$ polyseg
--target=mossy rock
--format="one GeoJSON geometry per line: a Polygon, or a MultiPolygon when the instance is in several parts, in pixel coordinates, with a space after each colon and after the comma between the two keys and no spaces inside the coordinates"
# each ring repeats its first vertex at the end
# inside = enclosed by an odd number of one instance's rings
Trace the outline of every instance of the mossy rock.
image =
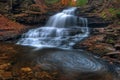
{"type": "Polygon", "coordinates": [[[53,4],[59,2],[61,0],[46,0],[44,1],[48,4],[53,4]]]}
{"type": "Polygon", "coordinates": [[[83,6],[87,4],[88,2],[88,0],[77,0],[77,6],[83,6]]]}
{"type": "Polygon", "coordinates": [[[116,14],[119,19],[120,19],[120,11],[116,14]]]}

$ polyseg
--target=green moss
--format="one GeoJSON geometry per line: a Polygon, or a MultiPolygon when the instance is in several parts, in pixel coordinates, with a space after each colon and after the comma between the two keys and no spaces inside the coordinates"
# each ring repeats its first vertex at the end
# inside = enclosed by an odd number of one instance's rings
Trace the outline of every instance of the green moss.
{"type": "Polygon", "coordinates": [[[120,22],[118,22],[118,25],[120,25],[120,22]]]}
{"type": "Polygon", "coordinates": [[[112,39],[108,39],[107,42],[108,43],[112,44],[113,42],[114,44],[114,40],[112,39]]]}
{"type": "Polygon", "coordinates": [[[111,17],[115,17],[117,12],[118,11],[114,8],[109,8],[109,13],[113,16],[111,17]]]}
{"type": "Polygon", "coordinates": [[[120,19],[120,9],[116,14],[119,19],[120,19]]]}
{"type": "Polygon", "coordinates": [[[117,10],[114,8],[109,8],[109,12],[112,13],[113,13],[117,10]]]}
{"type": "Polygon", "coordinates": [[[109,8],[105,11],[101,12],[101,14],[100,14],[102,18],[104,18],[106,20],[114,20],[118,18],[120,18],[120,9],[113,8],[109,8]]]}
{"type": "Polygon", "coordinates": [[[103,19],[107,19],[107,16],[105,12],[103,12],[102,11],[101,16],[103,19]]]}
{"type": "Polygon", "coordinates": [[[53,4],[61,0],[46,0],[44,1],[48,4],[53,4]]]}
{"type": "Polygon", "coordinates": [[[83,6],[87,4],[88,0],[77,0],[77,6],[83,6]]]}
{"type": "Polygon", "coordinates": [[[120,9],[110,8],[109,7],[109,12],[112,16],[110,17],[116,18],[120,18],[120,9]]]}

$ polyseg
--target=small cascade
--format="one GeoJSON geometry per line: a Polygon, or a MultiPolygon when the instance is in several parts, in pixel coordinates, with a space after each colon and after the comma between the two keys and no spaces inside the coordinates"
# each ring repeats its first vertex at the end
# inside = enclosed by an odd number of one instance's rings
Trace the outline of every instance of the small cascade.
{"type": "Polygon", "coordinates": [[[50,18],[46,24],[45,26],[37,28],[38,29],[32,29],[27,32],[28,33],[23,34],[21,39],[17,42],[17,44],[24,45],[39,47],[53,47],[66,48],[70,48],[77,42],[83,39],[88,36],[89,32],[88,26],[88,22],[86,18],[83,18],[75,16],[75,12],[76,8],[74,7],[75,8],[71,8],[63,10],[63,11],[52,16],[50,18]]]}

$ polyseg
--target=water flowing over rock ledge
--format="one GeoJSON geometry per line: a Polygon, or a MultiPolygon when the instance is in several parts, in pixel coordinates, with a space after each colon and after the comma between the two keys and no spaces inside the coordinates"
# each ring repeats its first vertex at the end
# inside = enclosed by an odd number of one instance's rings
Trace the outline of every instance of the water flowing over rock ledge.
{"type": "Polygon", "coordinates": [[[87,18],[84,18],[75,16],[75,10],[78,8],[74,7],[73,8],[69,8],[64,10],[63,11],[56,14],[50,17],[50,18],[47,22],[45,26],[39,28],[33,29],[28,31],[27,33],[23,34],[22,38],[17,42],[17,44],[24,45],[39,47],[51,47],[68,48],[72,48],[70,47],[76,43],[76,42],[81,40],[88,36],[89,35],[89,31],[87,18]],[[80,26],[78,23],[78,22],[81,24],[80,26]]]}

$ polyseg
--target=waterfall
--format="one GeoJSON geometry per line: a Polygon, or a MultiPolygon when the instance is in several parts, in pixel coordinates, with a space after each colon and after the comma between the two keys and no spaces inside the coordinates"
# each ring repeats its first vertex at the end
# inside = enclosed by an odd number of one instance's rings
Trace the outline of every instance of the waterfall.
{"type": "Polygon", "coordinates": [[[17,42],[17,44],[30,46],[41,47],[53,47],[66,48],[70,48],[77,42],[83,39],[88,36],[89,32],[88,26],[88,22],[86,18],[83,18],[75,16],[75,12],[76,8],[74,7],[72,8],[66,9],[61,12],[54,15],[50,17],[50,18],[46,24],[45,26],[37,28],[38,29],[32,29],[28,31],[29,32],[23,34],[21,39],[17,42]],[[78,25],[79,24],[81,25],[78,25]]]}

